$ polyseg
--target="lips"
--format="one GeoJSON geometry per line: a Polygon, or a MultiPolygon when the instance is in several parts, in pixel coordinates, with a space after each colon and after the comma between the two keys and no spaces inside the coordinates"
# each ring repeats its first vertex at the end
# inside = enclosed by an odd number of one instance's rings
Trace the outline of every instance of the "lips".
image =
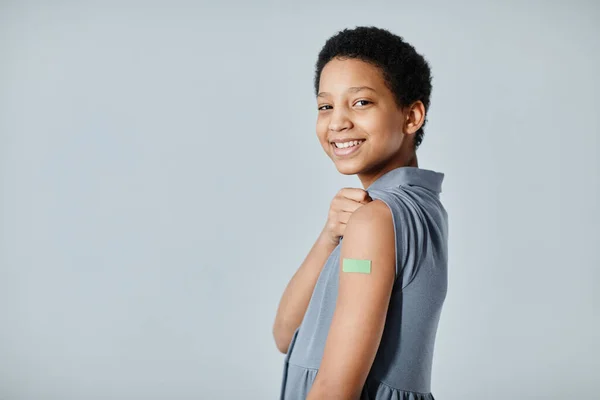
{"type": "Polygon", "coordinates": [[[357,145],[344,148],[337,148],[334,143],[331,143],[332,149],[333,147],[333,152],[336,156],[341,157],[345,157],[354,154],[361,148],[365,141],[364,139],[355,139],[357,140],[361,140],[361,142],[357,145]]]}
{"type": "Polygon", "coordinates": [[[360,140],[366,140],[362,138],[338,138],[340,139],[335,139],[329,142],[332,143],[341,143],[353,141],[360,140]]]}

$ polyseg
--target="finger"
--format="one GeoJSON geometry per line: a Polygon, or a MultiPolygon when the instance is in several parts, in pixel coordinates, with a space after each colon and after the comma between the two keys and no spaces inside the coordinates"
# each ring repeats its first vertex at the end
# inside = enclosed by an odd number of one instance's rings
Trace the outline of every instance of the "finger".
{"type": "Polygon", "coordinates": [[[339,223],[344,225],[344,229],[345,227],[345,226],[348,222],[353,212],[340,212],[338,215],[338,221],[339,223]]]}
{"type": "Polygon", "coordinates": [[[353,200],[359,202],[369,201],[370,197],[369,193],[363,189],[359,188],[344,188],[342,192],[342,196],[353,200]]]}
{"type": "Polygon", "coordinates": [[[344,198],[343,198],[338,201],[339,202],[335,205],[339,212],[349,212],[351,213],[366,203],[361,202],[350,199],[344,198]]]}

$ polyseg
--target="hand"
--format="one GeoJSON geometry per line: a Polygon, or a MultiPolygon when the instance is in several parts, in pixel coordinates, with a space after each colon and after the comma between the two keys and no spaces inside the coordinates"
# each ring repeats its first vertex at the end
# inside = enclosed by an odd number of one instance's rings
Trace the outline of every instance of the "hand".
{"type": "Polygon", "coordinates": [[[321,234],[325,238],[337,246],[344,233],[347,224],[353,212],[357,209],[373,200],[370,196],[367,191],[359,188],[342,188],[335,196],[332,201],[329,209],[327,222],[321,234]]]}

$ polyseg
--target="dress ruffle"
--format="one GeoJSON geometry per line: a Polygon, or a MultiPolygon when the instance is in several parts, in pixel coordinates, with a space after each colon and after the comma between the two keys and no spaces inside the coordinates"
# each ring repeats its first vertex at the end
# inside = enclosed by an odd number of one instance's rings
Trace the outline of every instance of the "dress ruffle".
{"type": "MultiPolygon", "coordinates": [[[[286,363],[287,372],[286,376],[283,400],[305,400],[312,385],[316,377],[318,370],[299,366],[298,365],[286,363]]],[[[402,390],[394,388],[369,376],[366,381],[359,400],[435,400],[432,393],[422,393],[402,390]]]]}

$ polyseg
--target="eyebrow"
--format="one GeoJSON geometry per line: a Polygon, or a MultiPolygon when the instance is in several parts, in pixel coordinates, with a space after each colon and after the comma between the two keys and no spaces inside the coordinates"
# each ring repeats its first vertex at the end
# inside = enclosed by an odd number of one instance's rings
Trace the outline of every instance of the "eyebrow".
{"type": "MultiPolygon", "coordinates": [[[[372,88],[367,86],[360,86],[356,87],[351,87],[346,90],[349,92],[355,93],[362,90],[370,90],[376,93],[375,89],[372,88]]],[[[323,97],[327,94],[331,94],[327,92],[321,92],[316,96],[319,97],[323,97]]]]}

